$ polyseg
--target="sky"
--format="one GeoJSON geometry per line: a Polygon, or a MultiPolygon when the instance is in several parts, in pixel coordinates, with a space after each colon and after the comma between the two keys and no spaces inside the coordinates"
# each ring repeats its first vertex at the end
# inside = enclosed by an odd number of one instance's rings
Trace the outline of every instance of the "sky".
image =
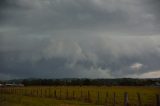
{"type": "Polygon", "coordinates": [[[0,0],[0,79],[39,78],[125,78],[160,78],[160,1],[158,0],[0,0]]]}

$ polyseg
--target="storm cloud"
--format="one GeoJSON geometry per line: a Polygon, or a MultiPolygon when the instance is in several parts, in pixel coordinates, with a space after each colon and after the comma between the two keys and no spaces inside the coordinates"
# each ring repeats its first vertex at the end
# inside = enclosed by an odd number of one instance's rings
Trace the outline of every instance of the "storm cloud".
{"type": "Polygon", "coordinates": [[[156,73],[160,76],[156,70],[160,70],[159,62],[160,64],[160,12],[159,14],[160,6],[160,0],[86,0],[14,0],[1,0],[0,3],[0,79],[25,78],[33,77],[42,78],[92,78],[108,78],[131,77],[138,77],[142,78],[147,77],[155,77],[156,73]]]}

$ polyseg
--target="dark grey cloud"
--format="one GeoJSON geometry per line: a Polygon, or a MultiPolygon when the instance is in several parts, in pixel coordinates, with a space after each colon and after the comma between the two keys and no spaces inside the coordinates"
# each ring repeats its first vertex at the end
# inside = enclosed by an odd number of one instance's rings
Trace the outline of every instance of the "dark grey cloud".
{"type": "Polygon", "coordinates": [[[37,28],[38,32],[42,30],[45,31],[49,30],[66,29],[81,29],[79,28],[85,29],[87,28],[88,30],[93,29],[101,29],[110,31],[113,30],[122,31],[127,33],[132,31],[132,33],[134,32],[138,32],[144,34],[151,33],[155,33],[154,27],[155,28],[156,23],[152,22],[158,17],[155,16],[157,15],[150,11],[153,11],[157,9],[153,8],[152,9],[152,5],[148,6],[148,4],[143,4],[143,0],[139,1],[139,0],[132,1],[134,0],[124,1],[126,0],[121,0],[115,3],[115,1],[107,0],[109,1],[101,0],[87,0],[89,1],[81,0],[66,0],[68,1],[62,0],[58,1],[54,0],[55,1],[48,0],[44,1],[42,0],[36,1],[38,0],[17,0],[13,1],[9,0],[5,0],[5,3],[2,2],[2,7],[6,8],[2,8],[3,14],[3,16],[6,16],[4,20],[3,19],[4,25],[7,25],[21,27],[26,30],[25,28],[30,29],[30,31],[34,29],[34,32],[37,28]],[[147,11],[148,7],[151,9],[147,11]]]}
{"type": "Polygon", "coordinates": [[[147,0],[146,3],[146,8],[147,12],[148,12],[155,15],[155,21],[154,22],[156,26],[156,31],[159,31],[160,25],[160,20],[159,22],[160,18],[160,11],[159,13],[160,5],[160,1],[159,0],[155,0],[151,1],[152,0],[147,0]]]}
{"type": "Polygon", "coordinates": [[[89,77],[93,78],[123,77],[135,77],[142,76],[142,77],[155,74],[150,72],[156,71],[158,73],[160,69],[159,63],[160,57],[160,34],[159,30],[160,28],[159,17],[160,19],[159,10],[160,4],[158,0],[120,0],[118,1],[112,0],[42,0],[1,0],[0,3],[0,77],[4,79],[15,78],[40,77],[58,78],[69,77],[89,77]],[[141,66],[137,72],[133,67],[137,67],[141,64],[141,66]]]}

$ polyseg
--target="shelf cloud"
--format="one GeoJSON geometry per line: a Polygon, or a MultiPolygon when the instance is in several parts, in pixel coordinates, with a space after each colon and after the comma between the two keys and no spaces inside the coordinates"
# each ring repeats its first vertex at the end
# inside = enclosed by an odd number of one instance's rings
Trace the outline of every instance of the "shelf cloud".
{"type": "Polygon", "coordinates": [[[0,3],[0,75],[1,79],[24,78],[36,77],[41,78],[105,78],[134,77],[134,75],[139,75],[139,77],[154,77],[154,70],[159,70],[160,68],[159,64],[160,60],[160,12],[159,14],[160,6],[160,1],[158,0],[104,0],[31,0],[1,0],[0,3]],[[141,70],[139,71],[132,71],[134,70],[141,70]]]}

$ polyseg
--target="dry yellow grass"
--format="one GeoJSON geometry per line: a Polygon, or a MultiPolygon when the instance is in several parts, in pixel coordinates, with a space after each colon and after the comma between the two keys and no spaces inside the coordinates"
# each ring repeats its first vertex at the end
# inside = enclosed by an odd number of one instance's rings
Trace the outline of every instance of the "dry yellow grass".
{"type": "Polygon", "coordinates": [[[137,106],[138,104],[138,98],[137,94],[139,94],[140,95],[141,103],[142,106],[156,106],[156,94],[160,95],[160,88],[156,87],[142,87],[118,86],[113,86],[109,87],[103,86],[97,87],[99,86],[81,86],[83,87],[77,86],[64,86],[44,87],[34,86],[36,87],[31,87],[13,88],[6,88],[8,93],[20,95],[23,95],[35,97],[52,98],[63,100],[67,100],[80,101],[86,102],[91,104],[95,104],[104,105],[109,104],[106,106],[112,106],[114,102],[114,93],[115,95],[115,100],[116,106],[123,106],[124,104],[124,93],[127,92],[128,96],[128,102],[130,106],[137,106]]]}

